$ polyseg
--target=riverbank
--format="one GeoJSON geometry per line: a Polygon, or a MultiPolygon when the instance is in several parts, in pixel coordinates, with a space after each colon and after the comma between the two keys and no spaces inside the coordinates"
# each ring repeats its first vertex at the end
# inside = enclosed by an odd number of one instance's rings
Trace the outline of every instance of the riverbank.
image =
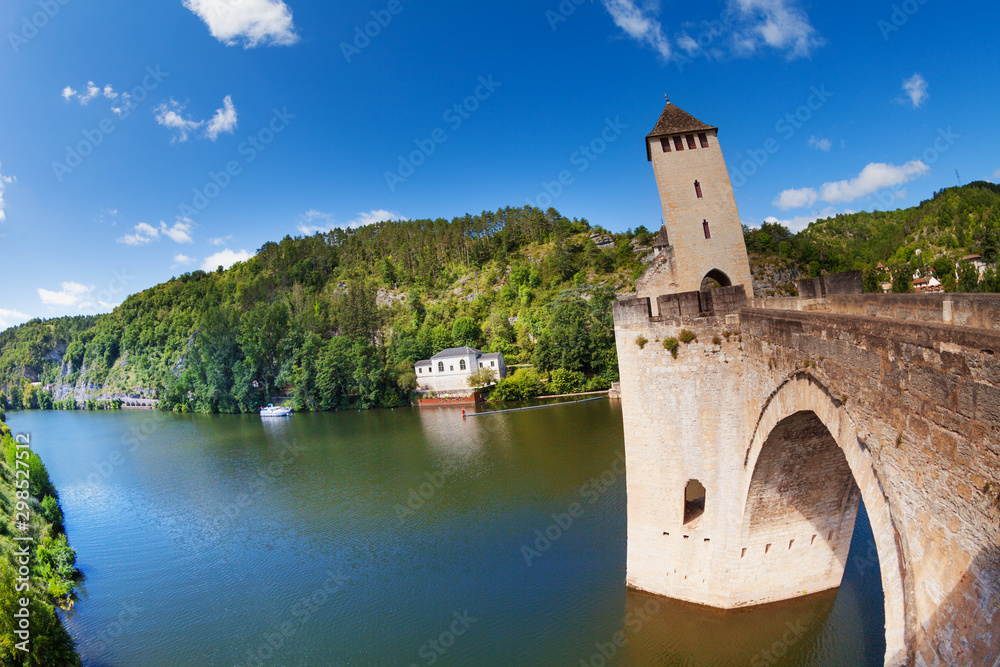
{"type": "Polygon", "coordinates": [[[35,452],[31,451],[29,435],[14,435],[5,423],[0,422],[0,438],[4,459],[0,466],[0,552],[6,556],[0,558],[0,664],[13,667],[32,665],[81,665],[74,641],[63,625],[55,608],[70,609],[76,600],[75,590],[82,577],[75,565],[76,555],[68,543],[57,491],[50,481],[47,469],[35,452]]]}

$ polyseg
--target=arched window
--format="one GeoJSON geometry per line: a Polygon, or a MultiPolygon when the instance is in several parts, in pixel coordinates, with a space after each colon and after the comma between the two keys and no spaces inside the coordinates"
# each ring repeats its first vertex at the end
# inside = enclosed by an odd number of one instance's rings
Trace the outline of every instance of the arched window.
{"type": "Polygon", "coordinates": [[[444,372],[444,366],[443,362],[439,362],[438,364],[438,368],[439,372],[444,372]]]}
{"type": "Polygon", "coordinates": [[[701,187],[700,182],[696,180],[694,183],[695,190],[696,192],[697,198],[703,198],[702,188],[701,187]]]}
{"type": "Polygon", "coordinates": [[[704,514],[706,501],[706,488],[697,480],[692,479],[686,484],[684,499],[684,523],[687,524],[704,514]]]}
{"type": "Polygon", "coordinates": [[[460,360],[460,370],[467,370],[467,366],[466,362],[464,359],[460,360]]]}

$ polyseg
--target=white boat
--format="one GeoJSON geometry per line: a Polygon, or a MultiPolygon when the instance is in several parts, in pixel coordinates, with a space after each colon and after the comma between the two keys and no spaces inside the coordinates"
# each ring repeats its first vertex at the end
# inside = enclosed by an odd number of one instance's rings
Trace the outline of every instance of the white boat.
{"type": "Polygon", "coordinates": [[[278,417],[291,416],[292,412],[292,409],[287,407],[276,407],[270,404],[266,407],[262,407],[260,410],[260,417],[278,417]]]}

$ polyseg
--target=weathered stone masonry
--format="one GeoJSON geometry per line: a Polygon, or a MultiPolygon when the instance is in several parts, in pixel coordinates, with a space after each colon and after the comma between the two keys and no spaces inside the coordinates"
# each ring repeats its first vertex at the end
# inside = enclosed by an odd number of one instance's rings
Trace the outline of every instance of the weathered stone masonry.
{"type": "Polygon", "coordinates": [[[630,586],[677,598],[727,608],[779,600],[840,585],[859,496],[866,502],[878,551],[885,597],[887,664],[991,664],[1000,653],[1000,526],[1000,298],[965,295],[840,295],[744,302],[716,289],[709,298],[703,293],[669,295],[658,299],[662,315],[652,316],[648,299],[619,302],[615,309],[628,468],[628,582],[630,586]],[[693,478],[706,487],[705,513],[684,524],[684,489],[693,478]],[[697,341],[679,347],[677,359],[661,343],[685,329],[695,333],[697,341]]]}

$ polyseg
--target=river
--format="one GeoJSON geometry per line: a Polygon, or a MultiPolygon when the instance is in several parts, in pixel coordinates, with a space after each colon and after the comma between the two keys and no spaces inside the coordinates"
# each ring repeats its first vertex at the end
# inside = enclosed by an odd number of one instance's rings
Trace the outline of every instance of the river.
{"type": "Polygon", "coordinates": [[[621,411],[617,402],[594,402],[466,419],[455,409],[407,409],[298,415],[285,419],[130,412],[20,412],[7,415],[14,433],[29,433],[61,494],[68,534],[86,578],[78,605],[65,618],[86,666],[95,667],[394,665],[565,665],[788,666],[881,665],[884,648],[882,593],[868,518],[860,512],[844,583],[838,590],[776,605],[725,613],[625,590],[626,501],[624,473],[618,472],[623,446],[621,411]]]}

